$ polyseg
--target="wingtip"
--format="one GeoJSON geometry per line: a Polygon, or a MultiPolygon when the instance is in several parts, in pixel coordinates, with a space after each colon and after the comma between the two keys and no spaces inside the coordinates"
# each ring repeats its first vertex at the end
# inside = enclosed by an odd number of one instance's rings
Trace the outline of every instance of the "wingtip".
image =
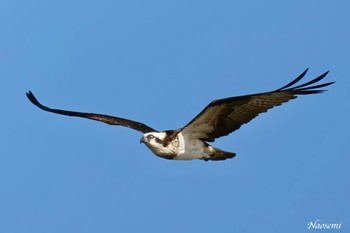
{"type": "Polygon", "coordinates": [[[26,91],[26,95],[29,99],[29,97],[34,95],[33,94],[30,90],[27,92],[26,91]]]}
{"type": "Polygon", "coordinates": [[[328,75],[328,74],[330,71],[331,70],[327,70],[323,75],[325,76],[328,75]]]}
{"type": "Polygon", "coordinates": [[[32,92],[29,90],[27,93],[26,91],[26,95],[28,99],[32,99],[34,97],[35,98],[32,92]]]}
{"type": "Polygon", "coordinates": [[[276,90],[277,91],[283,90],[292,86],[298,82],[305,76],[309,69],[310,68],[306,68],[304,72],[303,72],[296,78],[291,82],[284,86],[276,90]]]}
{"type": "Polygon", "coordinates": [[[26,94],[27,97],[31,103],[39,107],[41,106],[41,105],[32,92],[29,90],[26,94]]]}

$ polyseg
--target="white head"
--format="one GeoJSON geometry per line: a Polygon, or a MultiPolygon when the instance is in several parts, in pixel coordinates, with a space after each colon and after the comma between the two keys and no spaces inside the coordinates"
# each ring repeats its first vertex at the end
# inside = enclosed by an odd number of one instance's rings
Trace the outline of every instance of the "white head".
{"type": "Polygon", "coordinates": [[[166,131],[164,132],[153,132],[145,133],[141,139],[140,138],[140,143],[144,143],[153,153],[161,157],[167,158],[171,158],[174,157],[174,154],[177,153],[177,149],[174,145],[173,141],[177,139],[173,137],[176,136],[172,131],[166,131]]]}
{"type": "Polygon", "coordinates": [[[140,138],[140,143],[145,143],[148,147],[148,145],[155,146],[156,146],[163,143],[161,142],[166,138],[167,134],[164,132],[148,132],[150,133],[145,133],[141,139],[140,138]]]}

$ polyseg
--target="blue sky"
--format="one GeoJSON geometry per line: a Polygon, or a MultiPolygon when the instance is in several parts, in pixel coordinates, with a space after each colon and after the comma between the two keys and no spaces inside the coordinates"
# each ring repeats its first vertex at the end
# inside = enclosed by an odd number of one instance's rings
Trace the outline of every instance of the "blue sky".
{"type": "Polygon", "coordinates": [[[350,218],[349,183],[349,91],[350,58],[349,1],[104,1],[27,1],[5,0],[0,2],[0,54],[1,98],[0,213],[0,232],[8,233],[101,232],[308,232],[307,222],[319,220],[324,223],[343,223],[340,232],[349,231],[350,218]],[[331,71],[325,80],[338,82],[322,95],[304,96],[260,116],[234,133],[215,142],[216,147],[238,153],[235,159],[220,162],[186,161],[169,161],[156,157],[143,145],[139,144],[140,133],[126,128],[110,126],[97,122],[46,113],[34,107],[24,96],[29,89],[45,104],[52,107],[81,111],[103,113],[141,121],[159,130],[174,129],[186,124],[213,99],[273,90],[283,86],[307,68],[311,67],[305,79],[311,79],[327,70],[331,71]]]}

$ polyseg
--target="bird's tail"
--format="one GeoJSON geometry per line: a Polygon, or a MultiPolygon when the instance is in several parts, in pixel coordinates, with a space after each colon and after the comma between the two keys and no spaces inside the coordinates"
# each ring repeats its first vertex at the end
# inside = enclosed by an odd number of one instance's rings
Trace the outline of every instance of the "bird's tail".
{"type": "Polygon", "coordinates": [[[211,146],[209,145],[207,145],[206,151],[211,154],[209,158],[204,160],[214,160],[212,161],[224,160],[232,158],[236,156],[236,153],[231,152],[227,152],[211,146]]]}

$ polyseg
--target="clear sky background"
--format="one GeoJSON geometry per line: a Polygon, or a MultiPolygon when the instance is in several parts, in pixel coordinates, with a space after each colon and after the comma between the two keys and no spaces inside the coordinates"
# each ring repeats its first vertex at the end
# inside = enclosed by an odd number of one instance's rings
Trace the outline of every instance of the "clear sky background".
{"type": "Polygon", "coordinates": [[[0,233],[142,232],[202,232],[308,232],[307,223],[318,220],[323,223],[342,223],[342,229],[335,232],[349,232],[350,218],[349,125],[350,113],[350,26],[349,1],[298,0],[288,1],[89,1],[68,0],[54,1],[35,0],[31,1],[3,0],[0,4],[0,75],[1,79],[0,186],[0,233]],[[126,128],[109,126],[98,122],[52,114],[39,110],[26,99],[25,92],[31,90],[43,104],[57,108],[114,115],[141,121],[159,130],[180,128],[188,122],[214,99],[273,90],[284,86],[307,68],[311,67],[305,79],[309,80],[330,69],[326,81],[337,81],[322,95],[304,96],[260,116],[234,133],[215,142],[216,147],[238,153],[236,158],[220,162],[188,161],[170,161],[156,157],[140,142],[141,133],[126,128]]]}

